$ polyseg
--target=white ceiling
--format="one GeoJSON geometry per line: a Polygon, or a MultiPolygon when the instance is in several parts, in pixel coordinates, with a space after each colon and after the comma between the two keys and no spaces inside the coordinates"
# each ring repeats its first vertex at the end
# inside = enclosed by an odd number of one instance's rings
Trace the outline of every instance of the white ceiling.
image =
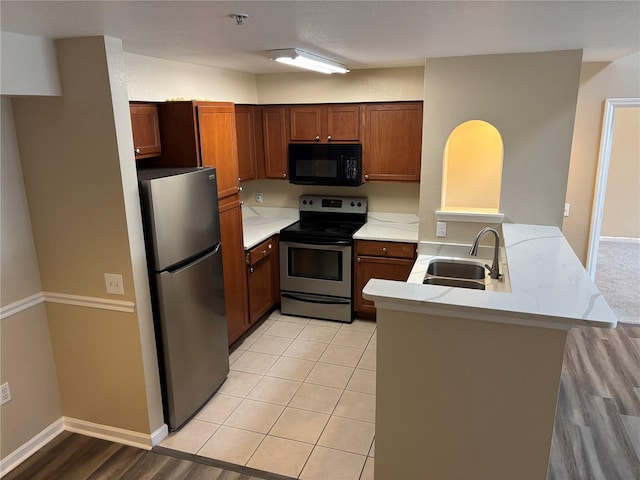
{"type": "Polygon", "coordinates": [[[486,54],[545,51],[583,48],[583,61],[610,61],[640,50],[640,1],[619,2],[567,1],[443,1],[239,1],[12,1],[2,0],[0,4],[0,24],[3,31],[53,38],[105,35],[123,39],[124,51],[150,56],[253,73],[285,72],[295,70],[267,59],[270,49],[296,47],[343,62],[352,69],[423,65],[425,58],[486,54]],[[244,13],[250,16],[242,26],[236,26],[230,13],[244,13]]]}

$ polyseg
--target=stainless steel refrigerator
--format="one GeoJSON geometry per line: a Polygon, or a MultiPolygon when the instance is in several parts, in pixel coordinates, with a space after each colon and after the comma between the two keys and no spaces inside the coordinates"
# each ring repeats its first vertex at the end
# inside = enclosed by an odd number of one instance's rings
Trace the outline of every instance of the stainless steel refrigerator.
{"type": "Polygon", "coordinates": [[[217,193],[216,171],[212,168],[166,169],[139,170],[138,174],[156,334],[165,418],[171,431],[177,429],[197,412],[217,390],[226,378],[229,368],[222,259],[217,193]]]}

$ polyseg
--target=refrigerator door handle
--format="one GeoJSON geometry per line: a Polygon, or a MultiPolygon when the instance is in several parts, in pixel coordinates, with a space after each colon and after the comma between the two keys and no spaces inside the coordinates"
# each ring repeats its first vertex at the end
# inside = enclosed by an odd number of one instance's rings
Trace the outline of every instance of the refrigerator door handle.
{"type": "Polygon", "coordinates": [[[197,257],[193,260],[188,263],[184,264],[178,264],[177,266],[171,267],[165,270],[167,273],[174,274],[179,273],[184,270],[207,259],[216,254],[220,251],[221,247],[220,242],[213,247],[207,251],[208,253],[197,257]]]}

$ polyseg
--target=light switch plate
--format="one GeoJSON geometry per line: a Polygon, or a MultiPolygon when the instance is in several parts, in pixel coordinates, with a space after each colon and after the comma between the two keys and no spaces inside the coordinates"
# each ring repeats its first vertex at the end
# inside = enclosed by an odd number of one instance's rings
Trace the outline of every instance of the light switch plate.
{"type": "Polygon", "coordinates": [[[565,203],[564,212],[564,216],[567,217],[569,216],[570,212],[570,210],[571,204],[567,203],[565,203]]]}
{"type": "Polygon", "coordinates": [[[106,292],[113,294],[124,295],[123,278],[121,274],[115,274],[105,273],[104,276],[105,276],[106,292]]]}

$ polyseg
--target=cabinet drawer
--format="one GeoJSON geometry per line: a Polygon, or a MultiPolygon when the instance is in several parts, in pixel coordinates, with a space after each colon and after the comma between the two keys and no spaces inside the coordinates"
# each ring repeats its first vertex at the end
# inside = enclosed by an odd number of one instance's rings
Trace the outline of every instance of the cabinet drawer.
{"type": "Polygon", "coordinates": [[[274,250],[274,244],[273,239],[268,239],[268,240],[254,247],[247,252],[247,264],[252,265],[256,264],[261,260],[273,254],[274,250]]]}
{"type": "Polygon", "coordinates": [[[410,243],[387,242],[379,241],[356,241],[356,255],[374,256],[400,258],[414,259],[416,252],[416,244],[410,243]]]}

